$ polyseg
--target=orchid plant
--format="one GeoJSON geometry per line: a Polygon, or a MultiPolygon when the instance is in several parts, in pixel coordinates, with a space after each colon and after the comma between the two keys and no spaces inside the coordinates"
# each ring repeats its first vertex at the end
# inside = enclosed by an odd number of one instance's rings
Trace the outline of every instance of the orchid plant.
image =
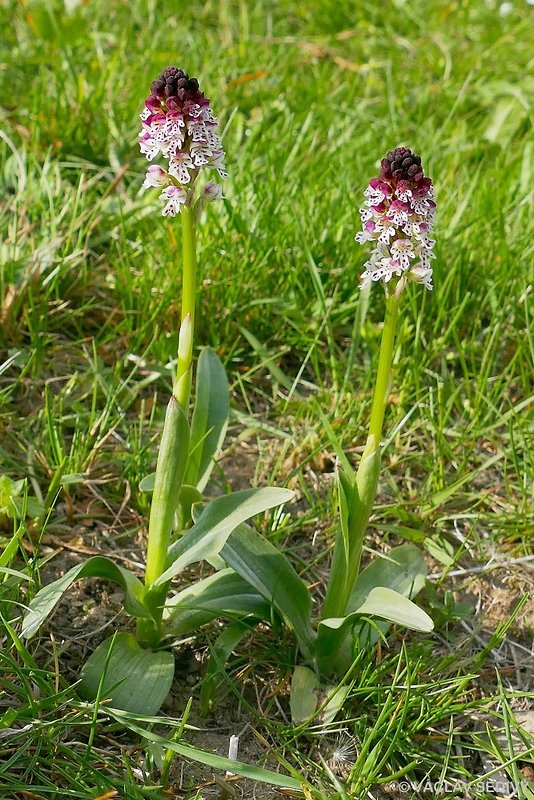
{"type": "MultiPolygon", "coordinates": [[[[366,444],[356,473],[339,446],[339,467],[337,472],[339,524],[324,601],[319,614],[314,614],[309,592],[284,555],[266,540],[245,525],[238,527],[228,539],[219,556],[257,592],[257,603],[261,597],[271,604],[271,617],[274,611],[293,628],[304,664],[296,667],[292,681],[291,707],[294,720],[300,721],[315,714],[327,679],[334,675],[338,679],[351,670],[360,647],[377,641],[391,622],[426,633],[433,628],[432,620],[412,599],[423,587],[426,575],[425,561],[418,548],[411,544],[396,546],[384,557],[378,557],[360,571],[361,557],[365,534],[376,495],[380,469],[383,425],[388,402],[396,327],[402,294],[410,281],[431,289],[434,240],[430,238],[434,223],[435,205],[432,181],[424,175],[420,158],[403,146],[390,151],[381,162],[380,175],[369,181],[361,214],[363,230],[354,237],[361,244],[371,241],[375,246],[362,277],[362,288],[377,282],[383,285],[386,296],[386,310],[366,444]]],[[[215,651],[220,662],[236,644],[239,637],[246,629],[234,623],[234,637],[226,631],[215,651]]],[[[323,704],[323,719],[332,718],[343,701],[343,692],[336,690],[330,703],[323,704]]],[[[216,679],[205,681],[203,688],[204,708],[211,703],[216,679]]]]}
{"type": "Polygon", "coordinates": [[[207,170],[215,170],[222,179],[226,178],[224,154],[209,101],[199,89],[199,82],[180,69],[170,66],[153,82],[141,116],[140,149],[150,162],[161,155],[167,166],[150,164],[142,189],[162,188],[163,216],[182,217],[182,302],[177,364],[172,393],[167,406],[155,474],[144,479],[142,489],[153,489],[149,520],[144,581],[112,559],[97,555],[75,566],[59,579],[43,587],[31,601],[21,627],[25,638],[34,635],[73,582],[82,578],[99,577],[113,581],[125,589],[124,609],[137,620],[136,633],[116,632],[97,648],[83,667],[78,693],[86,699],[109,698],[116,708],[150,715],[157,712],[169,691],[174,675],[174,658],[167,645],[177,636],[187,634],[215,616],[242,615],[245,597],[247,615],[251,608],[263,615],[268,611],[262,599],[259,610],[248,585],[228,568],[202,583],[202,605],[190,603],[199,590],[195,585],[169,597],[171,581],[187,567],[202,560],[215,560],[232,531],[251,517],[288,501],[294,494],[286,489],[263,488],[240,491],[202,504],[202,493],[207,483],[227,427],[229,409],[227,376],[215,352],[205,347],[198,362],[195,403],[191,416],[189,411],[192,382],[197,281],[196,226],[204,203],[222,198],[222,186],[211,179],[202,185],[200,178],[207,170]]]}
{"type": "MultiPolygon", "coordinates": [[[[144,581],[109,558],[94,556],[37,592],[23,621],[23,635],[34,634],[75,580],[96,575],[117,582],[125,591],[125,609],[137,619],[136,634],[117,632],[98,647],[83,667],[79,692],[86,698],[108,697],[117,708],[149,714],[157,712],[172,683],[175,662],[168,644],[218,617],[231,620],[215,644],[201,694],[201,707],[209,709],[220,679],[219,668],[242,638],[257,622],[286,623],[294,632],[303,661],[294,671],[291,702],[293,716],[297,721],[314,714],[323,681],[351,670],[358,648],[376,640],[391,622],[422,631],[432,630],[432,619],[411,600],[425,584],[425,565],[420,551],[412,545],[400,545],[360,570],[361,552],[379,480],[383,424],[388,400],[396,325],[402,293],[411,280],[431,290],[433,242],[430,238],[435,210],[432,181],[424,175],[420,158],[405,148],[396,148],[382,160],[380,175],[370,181],[361,213],[363,228],[355,240],[376,243],[363,275],[363,287],[380,281],[386,292],[386,311],[367,442],[356,472],[340,448],[338,472],[339,526],[322,610],[315,614],[310,593],[286,556],[245,522],[252,516],[291,500],[293,493],[285,489],[263,488],[236,492],[204,504],[201,497],[225,434],[228,416],[228,388],[224,368],[214,352],[204,348],[198,362],[194,408],[190,416],[197,284],[196,226],[203,203],[222,197],[221,185],[211,180],[202,185],[198,178],[210,168],[225,178],[224,154],[210,106],[196,79],[171,66],[152,85],[141,118],[140,148],[150,162],[160,155],[167,163],[149,165],[143,188],[160,188],[164,216],[181,216],[183,253],[182,306],[177,365],[163,429],[155,474],[142,483],[152,491],[144,581]],[[170,583],[189,565],[204,560],[213,566],[214,573],[175,593],[170,583]]],[[[338,691],[333,714],[344,698],[338,691]]]]}

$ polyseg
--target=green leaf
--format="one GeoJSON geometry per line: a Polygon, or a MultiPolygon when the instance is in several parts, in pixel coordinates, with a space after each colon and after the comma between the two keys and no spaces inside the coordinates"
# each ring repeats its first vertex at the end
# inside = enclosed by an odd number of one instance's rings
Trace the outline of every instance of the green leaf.
{"type": "Polygon", "coordinates": [[[225,370],[216,353],[209,348],[204,348],[198,360],[195,403],[192,417],[191,428],[190,454],[184,482],[196,487],[201,493],[207,484],[214,465],[216,457],[222,446],[228,424],[229,412],[229,397],[228,382],[225,370]]]}
{"type": "Polygon", "coordinates": [[[13,519],[21,519],[24,517],[29,517],[33,518],[42,516],[44,513],[44,507],[36,498],[28,496],[26,491],[27,483],[25,479],[21,479],[14,481],[10,479],[7,475],[0,475],[0,514],[4,514],[13,519]]]}
{"type": "MultiPolygon", "coordinates": [[[[202,495],[195,486],[184,484],[180,487],[179,498],[179,505],[186,510],[189,517],[191,508],[193,505],[202,501],[202,495]]],[[[139,484],[139,491],[148,493],[153,491],[155,483],[156,472],[153,472],[143,478],[139,484]]]]}
{"type": "MultiPolygon", "coordinates": [[[[196,487],[188,484],[183,484],[180,490],[180,503],[187,503],[191,505],[202,501],[202,496],[196,487]]],[[[148,493],[153,491],[155,483],[156,473],[152,472],[147,475],[138,484],[139,491],[148,493]]]]}
{"type": "Polygon", "coordinates": [[[385,587],[374,587],[363,604],[358,608],[356,613],[375,615],[394,623],[403,625],[411,629],[426,632],[433,630],[434,624],[428,614],[409,599],[395,590],[385,587]]]}
{"type": "Polygon", "coordinates": [[[137,617],[151,617],[143,602],[145,589],[139,579],[126,569],[115,564],[111,559],[100,556],[95,556],[71,568],[64,576],[42,588],[35,596],[29,605],[29,612],[25,615],[22,625],[22,636],[29,637],[35,634],[38,629],[48,617],[58,602],[74,581],[82,578],[93,577],[105,578],[118,584],[125,589],[125,609],[131,614],[137,617]]]}
{"type": "Polygon", "coordinates": [[[418,547],[412,544],[403,544],[390,550],[387,556],[378,556],[359,573],[348,604],[348,615],[324,619],[319,623],[316,649],[321,669],[328,674],[333,671],[337,674],[346,671],[351,665],[353,658],[353,644],[357,641],[372,645],[378,641],[381,632],[385,634],[391,622],[378,619],[376,623],[358,622],[359,610],[376,587],[386,587],[407,598],[414,598],[425,584],[426,568],[424,558],[418,547]]]}
{"type": "Polygon", "coordinates": [[[176,542],[169,547],[167,561],[171,565],[152,585],[151,589],[163,585],[192,563],[211,558],[219,553],[232,531],[243,522],[256,514],[289,501],[293,498],[294,493],[286,489],[260,488],[241,491],[218,498],[205,506],[197,522],[176,542]]]}
{"type": "Polygon", "coordinates": [[[255,592],[252,587],[231,569],[225,569],[197,582],[176,594],[166,604],[163,614],[165,634],[174,636],[187,634],[219,616],[230,618],[252,616],[261,619],[271,619],[271,607],[262,596],[255,592]]]}
{"type": "Polygon", "coordinates": [[[0,567],[5,567],[10,564],[15,557],[18,551],[20,541],[24,533],[24,528],[20,526],[9,541],[0,555],[0,567]]]}
{"type": "Polygon", "coordinates": [[[227,627],[219,636],[210,650],[210,656],[206,672],[202,681],[200,700],[200,712],[203,717],[214,707],[214,696],[220,692],[226,680],[225,664],[232,653],[240,642],[251,630],[253,624],[237,621],[227,627]]]}
{"type": "Polygon", "coordinates": [[[155,482],[156,473],[152,472],[145,476],[140,482],[138,487],[140,492],[152,492],[154,488],[155,482]]]}
{"type": "Polygon", "coordinates": [[[403,625],[414,630],[428,632],[432,630],[434,626],[430,617],[414,603],[402,594],[386,587],[374,587],[362,605],[345,617],[323,619],[320,624],[333,629],[338,629],[348,624],[358,615],[368,615],[377,616],[392,622],[403,625]]]}
{"type": "Polygon", "coordinates": [[[166,749],[176,753],[184,758],[204,764],[212,768],[231,772],[254,781],[258,781],[290,789],[298,790],[302,787],[302,782],[292,777],[282,775],[256,766],[233,760],[184,744],[167,739],[139,725],[124,712],[120,712],[110,708],[108,712],[111,717],[118,721],[143,738],[161,745],[166,749]]]}
{"type": "Polygon", "coordinates": [[[292,721],[297,725],[314,716],[318,706],[320,683],[318,676],[311,669],[301,666],[296,666],[294,670],[291,682],[290,697],[290,708],[292,721]]]}
{"type": "Polygon", "coordinates": [[[306,658],[311,657],[315,634],[311,625],[311,615],[312,605],[310,595],[306,587],[286,557],[269,541],[246,525],[241,525],[232,533],[221,552],[221,556],[231,567],[275,608],[294,630],[302,652],[306,658]]]}
{"type": "Polygon", "coordinates": [[[415,597],[424,585],[427,572],[426,565],[422,553],[414,544],[405,544],[391,549],[386,556],[379,555],[359,573],[348,606],[348,612],[354,611],[362,605],[373,588],[380,586],[389,588],[409,598],[415,597]]]}
{"type": "Polygon", "coordinates": [[[363,453],[355,479],[352,478],[352,471],[347,474],[341,469],[338,478],[339,482],[340,526],[336,539],[324,605],[324,616],[337,616],[345,613],[348,609],[349,599],[358,575],[364,538],[375,498],[380,468],[380,449],[363,453]]]}
{"type": "Polygon", "coordinates": [[[98,698],[100,702],[104,700],[110,700],[113,707],[129,712],[151,716],[157,713],[170,690],[173,681],[175,665],[173,655],[166,651],[154,651],[142,648],[131,633],[121,632],[110,637],[100,644],[85,663],[81,672],[81,681],[77,688],[77,692],[82,699],[93,701],[98,698]]]}

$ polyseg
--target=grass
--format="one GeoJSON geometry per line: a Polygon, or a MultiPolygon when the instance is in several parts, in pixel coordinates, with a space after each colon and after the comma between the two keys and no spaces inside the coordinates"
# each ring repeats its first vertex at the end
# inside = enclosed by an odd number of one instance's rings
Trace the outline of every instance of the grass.
{"type": "MultiPolygon", "coordinates": [[[[345,717],[330,728],[295,728],[288,723],[286,687],[294,659],[292,644],[258,632],[232,657],[228,702],[243,712],[271,766],[289,764],[302,776],[306,797],[376,797],[404,773],[414,785],[426,776],[469,784],[481,776],[481,753],[489,750],[494,768],[503,763],[521,798],[532,796],[521,784],[515,716],[533,692],[522,671],[530,622],[513,609],[528,587],[533,524],[532,507],[532,222],[532,10],[519,0],[505,14],[493,3],[353,2],[194,2],[185,7],[151,1],[62,5],[38,0],[3,5],[1,140],[0,472],[28,480],[28,492],[51,507],[44,530],[5,523],[3,566],[22,575],[4,574],[0,606],[5,623],[0,668],[0,797],[165,797],[152,744],[77,701],[61,629],[24,647],[15,636],[20,605],[36,590],[44,562],[63,547],[126,548],[143,526],[148,501],[136,486],[152,470],[177,341],[180,227],[160,217],[157,203],[138,195],[144,164],[135,147],[139,114],[150,80],[171,62],[199,76],[222,125],[230,175],[224,203],[209,208],[199,239],[201,288],[198,341],[216,347],[230,374],[235,415],[227,481],[288,483],[299,490],[299,506],[265,532],[290,549],[309,584],[320,584],[334,531],[330,473],[333,454],[325,417],[353,459],[363,441],[384,303],[376,286],[367,308],[357,283],[367,251],[353,242],[363,190],[381,155],[402,142],[420,153],[438,191],[435,292],[409,291],[401,320],[381,491],[368,546],[381,549],[406,538],[422,542],[436,575],[427,599],[440,626],[434,638],[393,639],[381,657],[364,653],[352,676],[345,717]],[[500,584],[506,586],[510,612],[483,624],[449,598],[478,593],[483,614],[500,584]],[[328,766],[342,728],[356,745],[350,777],[328,766]],[[502,564],[491,572],[475,572],[492,561],[502,564]],[[240,475],[248,451],[251,471],[240,475]]],[[[185,766],[182,797],[211,797],[222,788],[185,766]]],[[[469,787],[470,797],[490,796],[480,782],[469,787]]],[[[210,747],[204,721],[194,743],[210,747]]],[[[162,736],[180,725],[182,707],[162,736]]]]}

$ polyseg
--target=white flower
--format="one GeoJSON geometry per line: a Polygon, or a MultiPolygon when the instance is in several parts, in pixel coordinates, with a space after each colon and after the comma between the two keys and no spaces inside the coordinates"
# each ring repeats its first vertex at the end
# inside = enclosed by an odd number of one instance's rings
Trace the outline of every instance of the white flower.
{"type": "Polygon", "coordinates": [[[172,185],[165,188],[160,197],[168,201],[165,206],[162,212],[162,216],[175,216],[180,212],[181,208],[187,202],[187,193],[183,188],[172,185]]]}
{"type": "Polygon", "coordinates": [[[147,170],[145,179],[142,185],[142,190],[155,187],[166,186],[170,181],[169,176],[166,170],[158,165],[150,165],[147,170]]]}

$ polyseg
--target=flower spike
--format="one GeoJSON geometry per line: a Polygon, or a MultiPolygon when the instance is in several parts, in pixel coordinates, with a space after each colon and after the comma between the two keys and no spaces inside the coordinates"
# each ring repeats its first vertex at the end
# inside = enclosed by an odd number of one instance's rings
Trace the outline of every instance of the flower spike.
{"type": "Polygon", "coordinates": [[[427,289],[432,290],[432,269],[429,261],[435,257],[433,250],[435,241],[429,237],[433,227],[436,204],[434,200],[433,185],[430,178],[425,177],[420,158],[407,148],[399,147],[388,153],[381,163],[380,176],[371,179],[364,193],[367,199],[360,211],[362,230],[354,238],[361,244],[370,241],[375,242],[375,248],[370,258],[365,264],[362,287],[381,280],[390,294],[388,284],[395,278],[399,279],[393,284],[397,295],[402,291],[408,280],[423,284],[427,289]]]}
{"type": "MultiPolygon", "coordinates": [[[[222,179],[228,177],[224,162],[225,154],[217,131],[218,125],[210,107],[210,102],[199,89],[199,81],[176,67],[168,67],[151,85],[151,93],[145,102],[145,107],[141,115],[142,129],[139,135],[140,150],[150,162],[160,155],[169,163],[166,168],[156,165],[149,165],[142,188],[163,187],[160,197],[166,202],[161,214],[172,216],[178,214],[183,206],[192,202],[195,181],[202,169],[215,169],[222,179]]],[[[222,192],[211,189],[203,195],[205,200],[220,199],[222,192]]]]}

